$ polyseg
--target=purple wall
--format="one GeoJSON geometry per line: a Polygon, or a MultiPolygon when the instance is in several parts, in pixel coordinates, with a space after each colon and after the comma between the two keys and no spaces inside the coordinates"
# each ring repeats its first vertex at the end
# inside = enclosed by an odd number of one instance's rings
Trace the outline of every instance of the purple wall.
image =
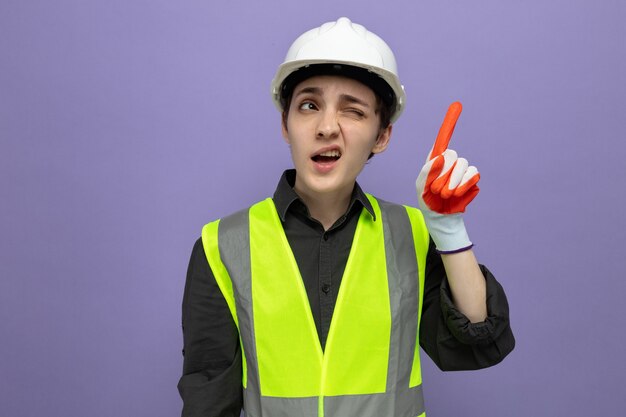
{"type": "Polygon", "coordinates": [[[365,8],[362,1],[272,2],[148,1],[2,0],[0,14],[0,416],[176,416],[182,407],[175,387],[181,370],[180,304],[189,254],[203,224],[272,193],[281,170],[291,165],[288,150],[280,136],[278,115],[269,98],[269,83],[290,42],[303,31],[345,14],[384,37],[396,52],[408,97],[408,108],[395,127],[392,147],[371,162],[359,180],[367,191],[389,200],[416,205],[413,182],[450,101],[461,100],[465,108],[451,145],[480,168],[482,192],[470,208],[466,222],[481,261],[489,265],[508,291],[518,347],[500,366],[479,372],[441,373],[426,359],[424,380],[429,416],[562,416],[621,415],[626,407],[622,381],[626,366],[621,303],[625,296],[626,223],[623,212],[626,145],[623,131],[626,85],[626,6],[622,0],[485,1],[379,2],[365,8]]]}

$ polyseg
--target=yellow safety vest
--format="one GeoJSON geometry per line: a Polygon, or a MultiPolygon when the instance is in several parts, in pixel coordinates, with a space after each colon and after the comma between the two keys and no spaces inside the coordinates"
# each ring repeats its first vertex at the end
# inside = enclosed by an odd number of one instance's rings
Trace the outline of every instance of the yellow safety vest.
{"type": "Polygon", "coordinates": [[[248,417],[413,417],[425,415],[422,391],[418,341],[424,281],[424,272],[429,239],[420,210],[388,203],[368,195],[376,217],[364,209],[360,215],[335,306],[325,350],[321,347],[302,278],[273,201],[269,198],[235,214],[208,224],[203,228],[202,239],[207,258],[239,331],[243,362],[244,411],[248,417]]]}

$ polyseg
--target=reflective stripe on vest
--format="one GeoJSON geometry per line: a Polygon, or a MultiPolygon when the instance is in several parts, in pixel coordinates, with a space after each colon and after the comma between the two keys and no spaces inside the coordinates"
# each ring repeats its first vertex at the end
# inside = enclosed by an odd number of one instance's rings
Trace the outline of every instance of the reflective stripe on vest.
{"type": "Polygon", "coordinates": [[[339,291],[324,353],[322,350],[302,279],[272,199],[267,199],[245,210],[206,225],[203,230],[202,237],[207,258],[239,331],[243,355],[244,410],[248,417],[351,417],[416,417],[424,414],[419,355],[418,331],[423,291],[425,261],[429,239],[421,213],[416,209],[379,201],[368,195],[376,216],[376,221],[365,208],[360,215],[339,291]]]}

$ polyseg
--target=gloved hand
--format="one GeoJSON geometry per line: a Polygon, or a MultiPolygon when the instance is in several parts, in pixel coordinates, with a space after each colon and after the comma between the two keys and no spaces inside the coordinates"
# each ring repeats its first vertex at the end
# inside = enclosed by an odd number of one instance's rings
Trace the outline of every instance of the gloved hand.
{"type": "Polygon", "coordinates": [[[416,186],[420,207],[430,234],[437,248],[440,253],[452,253],[468,249],[472,246],[465,228],[462,215],[467,205],[472,201],[479,191],[477,183],[481,177],[475,166],[469,166],[466,159],[457,157],[457,153],[447,148],[462,108],[461,103],[455,102],[449,108],[432,149],[416,181],[416,186]]]}

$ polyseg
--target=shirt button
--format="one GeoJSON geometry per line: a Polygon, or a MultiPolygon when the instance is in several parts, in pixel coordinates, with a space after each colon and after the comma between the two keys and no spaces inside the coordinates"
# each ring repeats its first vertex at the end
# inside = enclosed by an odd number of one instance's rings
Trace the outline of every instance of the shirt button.
{"type": "Polygon", "coordinates": [[[324,233],[323,236],[323,240],[325,241],[329,240],[327,239],[329,238],[327,233],[324,233]]]}
{"type": "Polygon", "coordinates": [[[322,287],[322,291],[327,295],[330,290],[330,285],[326,284],[323,284],[322,287]]]}

